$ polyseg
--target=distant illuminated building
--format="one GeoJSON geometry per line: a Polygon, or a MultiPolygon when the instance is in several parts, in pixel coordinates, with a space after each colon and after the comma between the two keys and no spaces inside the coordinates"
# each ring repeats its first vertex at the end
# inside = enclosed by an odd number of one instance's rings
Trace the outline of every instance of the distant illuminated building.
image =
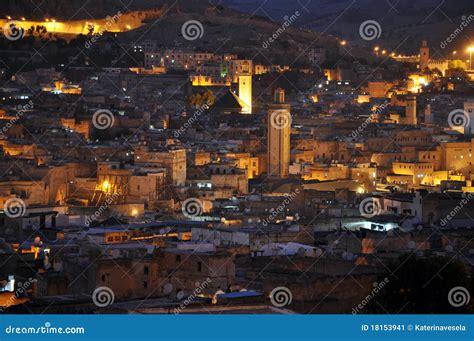
{"type": "Polygon", "coordinates": [[[252,72],[249,64],[243,64],[243,72],[239,76],[239,96],[240,100],[244,103],[244,107],[241,112],[247,114],[252,114],[252,72]]]}
{"type": "Polygon", "coordinates": [[[416,98],[415,96],[411,96],[406,98],[406,104],[405,111],[406,115],[405,116],[405,120],[403,123],[410,125],[416,125],[417,123],[417,109],[416,107],[417,103],[416,98]]]}
{"type": "Polygon", "coordinates": [[[268,131],[267,152],[268,175],[276,177],[287,177],[289,174],[290,152],[291,115],[290,110],[290,105],[285,103],[285,93],[283,89],[277,89],[275,92],[274,103],[270,105],[267,118],[267,133],[268,131]]]}
{"type": "Polygon", "coordinates": [[[427,41],[425,40],[422,41],[422,45],[420,48],[420,57],[419,61],[420,69],[422,72],[426,70],[428,67],[428,65],[430,57],[430,53],[429,48],[427,45],[427,41]]]}
{"type": "Polygon", "coordinates": [[[464,111],[467,115],[466,119],[465,117],[467,127],[464,130],[464,134],[470,135],[474,135],[474,101],[468,101],[464,102],[464,111]]]}

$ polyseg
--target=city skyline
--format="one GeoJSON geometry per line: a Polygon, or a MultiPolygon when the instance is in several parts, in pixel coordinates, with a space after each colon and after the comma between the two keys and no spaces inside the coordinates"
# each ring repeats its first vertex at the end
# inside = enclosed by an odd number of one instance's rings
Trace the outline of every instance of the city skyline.
{"type": "Polygon", "coordinates": [[[20,1],[1,5],[0,71],[0,307],[5,314],[347,314],[473,314],[474,243],[474,67],[474,16],[470,2],[421,1],[417,6],[409,2],[325,1],[268,2],[264,1],[99,1],[93,3],[20,1]]]}

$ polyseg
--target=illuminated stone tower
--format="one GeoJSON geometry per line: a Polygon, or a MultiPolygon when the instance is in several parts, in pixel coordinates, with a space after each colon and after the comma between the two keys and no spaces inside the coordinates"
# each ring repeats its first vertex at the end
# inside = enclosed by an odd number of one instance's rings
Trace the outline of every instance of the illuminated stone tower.
{"type": "Polygon", "coordinates": [[[290,105],[285,103],[285,93],[283,89],[277,89],[275,92],[274,103],[270,105],[267,117],[267,170],[268,176],[275,177],[287,177],[289,174],[290,152],[291,115],[290,110],[290,105]]]}
{"type": "Polygon", "coordinates": [[[425,71],[429,64],[430,54],[429,48],[427,45],[427,41],[425,40],[422,41],[422,45],[420,48],[420,64],[419,62],[421,72],[425,71]]]}
{"type": "Polygon", "coordinates": [[[416,98],[415,96],[411,96],[406,98],[406,103],[405,114],[406,112],[405,118],[405,122],[403,123],[410,125],[416,125],[417,123],[417,117],[416,98]]]}
{"type": "Polygon", "coordinates": [[[238,76],[239,82],[239,97],[241,101],[245,104],[244,108],[242,109],[242,113],[248,114],[252,114],[252,71],[248,62],[245,62],[242,66],[242,73],[238,76]]]}

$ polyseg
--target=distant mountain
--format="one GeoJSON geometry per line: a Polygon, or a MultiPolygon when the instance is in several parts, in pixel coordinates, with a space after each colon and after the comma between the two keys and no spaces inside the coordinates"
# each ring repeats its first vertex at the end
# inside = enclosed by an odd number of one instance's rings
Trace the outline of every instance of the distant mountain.
{"type": "Polygon", "coordinates": [[[175,48],[179,49],[194,48],[203,51],[214,51],[218,53],[231,52],[264,63],[295,64],[303,64],[308,61],[308,49],[314,46],[323,46],[337,50],[338,46],[337,39],[328,35],[301,29],[296,24],[284,28],[280,21],[274,22],[261,15],[245,14],[237,9],[230,9],[223,6],[221,0],[91,0],[87,1],[73,0],[1,0],[0,11],[14,18],[26,17],[30,19],[43,20],[47,18],[53,18],[59,21],[98,19],[113,15],[119,11],[123,13],[158,8],[163,9],[163,15],[158,18],[152,18],[139,28],[118,35],[117,39],[127,46],[145,40],[155,40],[159,47],[175,48]],[[184,39],[182,32],[183,25],[190,20],[196,20],[202,25],[202,36],[197,39],[184,39]],[[272,41],[276,34],[278,37],[272,41]]]}
{"type": "MultiPolygon", "coordinates": [[[[474,15],[474,1],[470,0],[356,0],[296,0],[292,1],[284,0],[219,0],[223,5],[238,9],[244,12],[267,16],[275,21],[283,21],[285,17],[296,11],[301,12],[301,19],[294,23],[298,26],[311,29],[320,32],[326,32],[346,39],[356,45],[364,45],[364,41],[359,36],[359,25],[366,20],[376,20],[382,28],[382,34],[378,42],[390,48],[397,48],[409,52],[416,52],[422,38],[428,39],[435,53],[441,54],[446,53],[439,48],[440,43],[462,24],[464,16],[474,15]]],[[[467,24],[463,33],[458,36],[452,46],[448,46],[449,50],[462,48],[469,43],[469,38],[474,39],[474,21],[467,24]]]]}

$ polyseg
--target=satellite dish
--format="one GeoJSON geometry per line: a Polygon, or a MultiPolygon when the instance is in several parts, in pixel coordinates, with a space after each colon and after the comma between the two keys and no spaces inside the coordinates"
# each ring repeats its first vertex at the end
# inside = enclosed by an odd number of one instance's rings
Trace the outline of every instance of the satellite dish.
{"type": "Polygon", "coordinates": [[[183,299],[185,295],[184,291],[180,290],[182,291],[180,291],[176,294],[176,298],[179,300],[182,300],[183,299]]]}
{"type": "Polygon", "coordinates": [[[449,252],[453,252],[453,246],[451,245],[447,245],[445,248],[446,251],[449,252]]]}
{"type": "Polygon", "coordinates": [[[411,249],[415,249],[416,247],[416,243],[413,241],[409,241],[408,244],[408,248],[411,249]]]}
{"type": "Polygon", "coordinates": [[[171,294],[173,290],[173,285],[171,283],[167,283],[167,285],[166,283],[163,289],[163,293],[167,295],[171,294]]]}

